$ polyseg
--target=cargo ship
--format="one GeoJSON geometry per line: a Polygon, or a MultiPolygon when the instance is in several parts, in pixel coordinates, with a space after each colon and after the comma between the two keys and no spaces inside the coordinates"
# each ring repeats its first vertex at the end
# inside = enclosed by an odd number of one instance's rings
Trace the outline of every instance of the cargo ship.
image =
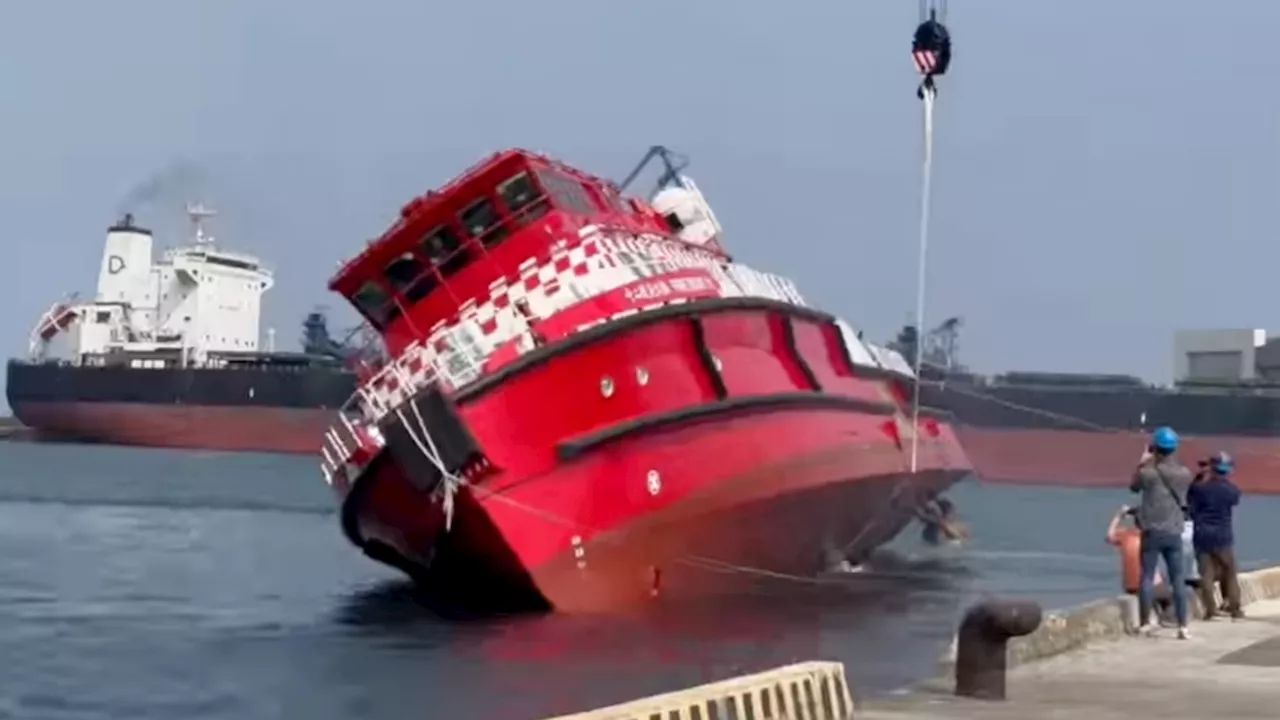
{"type": "MultiPolygon", "coordinates": [[[[203,226],[213,212],[198,204],[187,207],[193,231],[189,242],[153,257],[154,237],[128,214],[106,233],[95,298],[84,303],[72,298],[55,304],[41,318],[31,334],[28,357],[8,362],[6,392],[12,413],[40,439],[215,450],[315,453],[321,435],[357,385],[356,363],[367,359],[329,339],[322,315],[308,317],[307,344],[303,352],[274,352],[274,347],[260,348],[261,297],[273,286],[273,274],[254,256],[221,248],[203,226]]],[[[274,333],[268,329],[268,346],[274,346],[274,333]]]]}
{"type": "Polygon", "coordinates": [[[341,530],[365,555],[415,577],[437,597],[475,610],[550,609],[567,612],[609,612],[655,602],[719,595],[763,579],[808,578],[839,560],[856,561],[903,530],[922,504],[970,473],[970,464],[946,419],[910,401],[913,373],[900,354],[865,342],[848,322],[809,306],[791,280],[743,265],[728,253],[716,215],[683,170],[688,162],[658,146],[618,185],[542,154],[518,150],[499,151],[446,184],[407,203],[396,222],[343,267],[329,284],[382,334],[391,360],[360,387],[324,436],[320,470],[338,499],[341,530]],[[653,193],[637,198],[624,191],[653,160],[663,168],[653,193]]]}
{"type": "MultiPolygon", "coordinates": [[[[1214,452],[1226,451],[1236,458],[1236,482],[1248,493],[1280,493],[1280,341],[1257,329],[1178,331],[1173,338],[1173,383],[1160,385],[1131,375],[1016,371],[987,376],[966,371],[956,357],[959,319],[953,319],[925,334],[922,396],[926,403],[952,412],[958,434],[981,480],[993,482],[1093,486],[1124,486],[1153,429],[1166,424],[1182,435],[1182,459],[1191,467],[1214,452]]],[[[915,329],[907,326],[891,345],[901,352],[914,353],[915,329]]]]}

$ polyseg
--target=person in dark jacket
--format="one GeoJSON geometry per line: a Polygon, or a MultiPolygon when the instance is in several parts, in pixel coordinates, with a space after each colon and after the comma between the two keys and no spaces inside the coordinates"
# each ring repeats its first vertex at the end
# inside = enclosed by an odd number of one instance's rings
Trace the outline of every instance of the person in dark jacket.
{"type": "Polygon", "coordinates": [[[1212,619],[1219,612],[1214,596],[1214,581],[1220,585],[1226,611],[1235,619],[1243,617],[1234,548],[1233,512],[1240,499],[1240,491],[1230,480],[1234,465],[1232,458],[1222,451],[1208,461],[1208,473],[1192,485],[1188,492],[1188,507],[1194,526],[1193,542],[1202,578],[1199,590],[1206,620],[1212,619]]]}

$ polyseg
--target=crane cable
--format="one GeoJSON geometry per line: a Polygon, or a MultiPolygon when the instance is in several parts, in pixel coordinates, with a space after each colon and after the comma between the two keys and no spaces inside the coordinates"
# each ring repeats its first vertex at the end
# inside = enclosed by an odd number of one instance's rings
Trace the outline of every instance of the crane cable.
{"type": "Polygon", "coordinates": [[[922,338],[925,316],[927,257],[931,210],[934,116],[937,93],[935,77],[944,75],[949,68],[952,54],[950,34],[940,17],[940,10],[945,18],[946,7],[945,0],[940,0],[940,6],[928,0],[921,0],[919,24],[915,30],[912,45],[912,60],[916,70],[922,77],[916,93],[922,104],[923,126],[923,149],[918,248],[916,310],[915,320],[916,339],[912,363],[914,373],[911,427],[910,472],[914,475],[918,469],[918,447],[921,375],[923,367],[923,345],[922,338]]]}
{"type": "MultiPolygon", "coordinates": [[[[940,19],[939,7],[922,0],[920,8],[920,22],[915,31],[912,46],[912,61],[922,78],[916,93],[922,104],[923,120],[923,155],[918,247],[916,314],[916,339],[912,364],[914,375],[911,408],[911,436],[909,470],[895,484],[886,503],[886,509],[874,517],[882,517],[891,509],[903,492],[913,487],[918,478],[920,394],[922,382],[921,373],[924,366],[922,329],[924,325],[927,257],[932,185],[934,114],[937,92],[935,77],[945,74],[950,65],[951,45],[949,32],[940,19]]],[[[879,524],[878,519],[866,524],[853,540],[843,546],[840,552],[846,556],[879,524]]],[[[945,15],[945,0],[941,0],[942,15],[945,15]]]]}
{"type": "Polygon", "coordinates": [[[923,343],[919,336],[925,320],[927,257],[931,210],[934,112],[937,90],[931,76],[926,76],[920,87],[923,117],[923,154],[918,246],[916,311],[915,322],[917,330],[917,339],[914,350],[913,367],[915,378],[913,385],[912,412],[912,431],[910,462],[910,470],[914,475],[918,466],[918,447],[921,377],[923,366],[923,343]]]}

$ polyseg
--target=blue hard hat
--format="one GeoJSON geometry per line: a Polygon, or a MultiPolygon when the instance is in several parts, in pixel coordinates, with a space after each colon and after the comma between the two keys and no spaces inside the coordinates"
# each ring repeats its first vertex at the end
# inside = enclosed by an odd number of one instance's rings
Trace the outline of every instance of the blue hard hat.
{"type": "Polygon", "coordinates": [[[1227,475],[1233,470],[1234,464],[1233,458],[1227,452],[1217,452],[1211,459],[1212,466],[1216,472],[1223,475],[1227,475]]]}
{"type": "Polygon", "coordinates": [[[1179,438],[1177,434],[1171,427],[1164,426],[1156,429],[1152,434],[1151,443],[1156,449],[1166,452],[1172,452],[1177,449],[1179,442],[1179,438]]]}

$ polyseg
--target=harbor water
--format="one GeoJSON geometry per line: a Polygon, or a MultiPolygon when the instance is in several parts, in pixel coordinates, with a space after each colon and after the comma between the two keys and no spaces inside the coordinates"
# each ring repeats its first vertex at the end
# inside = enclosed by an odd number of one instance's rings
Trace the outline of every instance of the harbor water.
{"type": "MultiPolygon", "coordinates": [[[[0,664],[0,719],[49,720],[92,718],[238,719],[283,718],[387,720],[432,717],[532,718],[617,701],[801,659],[826,658],[845,661],[854,688],[864,695],[887,693],[931,672],[964,606],[982,593],[1030,595],[1052,608],[1084,602],[1117,590],[1117,558],[1101,539],[1109,516],[1128,496],[1124,491],[1027,488],[966,483],[951,494],[977,538],[969,548],[928,552],[909,530],[886,555],[877,572],[814,582],[778,581],[732,603],[623,619],[538,617],[447,622],[432,615],[398,576],[364,559],[344,542],[312,458],[166,451],[108,447],[0,443],[0,664]]],[[[1238,513],[1239,556],[1247,567],[1280,560],[1280,497],[1248,497],[1238,513]]]]}

